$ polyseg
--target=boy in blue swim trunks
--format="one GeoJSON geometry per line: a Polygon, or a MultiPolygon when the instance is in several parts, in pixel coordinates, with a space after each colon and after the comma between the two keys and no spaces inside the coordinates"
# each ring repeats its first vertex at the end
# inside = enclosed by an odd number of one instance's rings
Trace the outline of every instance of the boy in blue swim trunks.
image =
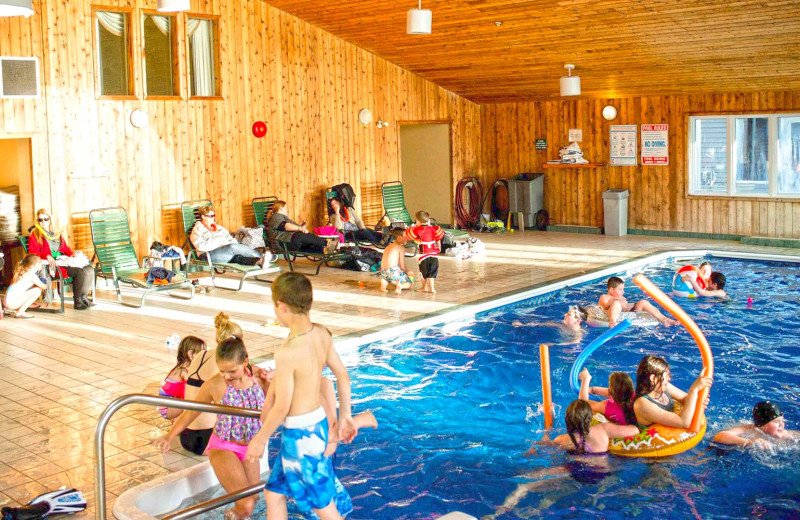
{"type": "Polygon", "coordinates": [[[291,330],[286,342],[275,351],[276,372],[269,393],[275,392],[272,407],[265,407],[262,414],[263,427],[250,441],[246,459],[260,459],[272,434],[282,425],[280,454],[275,460],[265,488],[267,516],[270,520],[287,519],[287,497],[292,497],[302,513],[314,512],[322,520],[341,519],[353,510],[350,497],[334,473],[332,459],[324,454],[328,442],[329,424],[320,401],[321,374],[324,367],[328,366],[336,377],[340,403],[339,419],[336,426],[339,440],[350,443],[355,434],[355,426],[351,413],[349,376],[334,347],[330,333],[327,329],[310,321],[309,314],[312,302],[312,289],[310,281],[300,273],[284,273],[277,278],[271,287],[276,317],[291,330]]]}
{"type": "Polygon", "coordinates": [[[403,230],[395,230],[390,234],[394,240],[390,245],[385,248],[382,258],[380,275],[381,281],[381,291],[385,293],[388,292],[388,284],[394,284],[396,294],[401,294],[402,289],[407,289],[412,287],[413,283],[413,277],[407,270],[405,266],[405,246],[408,241],[403,230]]]}

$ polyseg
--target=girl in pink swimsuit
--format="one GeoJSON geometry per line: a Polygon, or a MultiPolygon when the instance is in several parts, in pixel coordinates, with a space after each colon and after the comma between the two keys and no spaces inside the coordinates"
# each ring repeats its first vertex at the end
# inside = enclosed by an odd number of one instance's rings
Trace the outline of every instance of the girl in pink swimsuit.
{"type": "MultiPolygon", "coordinates": [[[[264,378],[253,376],[245,346],[241,338],[232,336],[219,343],[216,350],[216,361],[219,373],[202,385],[195,400],[204,402],[221,404],[261,411],[269,384],[264,378]]],[[[245,458],[248,443],[261,427],[261,421],[257,418],[249,418],[220,414],[208,444],[209,459],[219,481],[228,493],[259,483],[261,470],[259,461],[247,462],[245,458]]],[[[164,452],[169,449],[171,441],[201,413],[186,410],[182,413],[168,433],[152,442],[164,452]]],[[[234,506],[226,511],[225,516],[228,520],[248,519],[252,513],[257,496],[251,496],[235,502],[234,506]]]]}
{"type": "MultiPolygon", "coordinates": [[[[188,373],[188,368],[195,354],[206,350],[205,342],[200,338],[193,336],[186,336],[181,341],[178,347],[177,356],[177,363],[168,374],[163,382],[158,395],[164,397],[171,397],[179,399],[184,399],[188,373]]],[[[173,419],[177,417],[181,414],[182,410],[175,408],[159,407],[158,411],[161,416],[166,419],[173,419]]]]}
{"type": "Polygon", "coordinates": [[[622,425],[631,424],[637,424],[633,408],[633,404],[635,392],[633,383],[630,377],[622,372],[613,372],[609,377],[609,387],[589,387],[592,377],[585,367],[578,376],[582,383],[578,399],[588,402],[593,413],[600,413],[613,423],[622,425]],[[589,394],[598,395],[607,399],[600,401],[589,401],[589,394]]]}

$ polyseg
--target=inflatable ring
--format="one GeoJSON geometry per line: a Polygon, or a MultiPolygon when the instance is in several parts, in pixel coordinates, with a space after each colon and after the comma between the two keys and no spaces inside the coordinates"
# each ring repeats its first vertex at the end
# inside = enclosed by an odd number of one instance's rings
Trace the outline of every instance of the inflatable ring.
{"type": "MultiPolygon", "coordinates": [[[[706,430],[706,422],[702,404],[696,407],[690,427],[686,429],[669,427],[655,424],[647,427],[634,437],[619,439],[611,439],[609,443],[609,453],[620,456],[631,457],[660,457],[678,454],[693,448],[702,440],[706,430]]],[[[672,300],[643,275],[639,274],[633,280],[644,292],[669,312],[689,331],[699,348],[703,364],[701,375],[713,377],[714,371],[713,356],[706,338],[692,319],[672,300]]],[[[698,403],[703,403],[709,390],[705,389],[698,394],[698,403]]],[[[680,411],[679,403],[676,403],[676,412],[680,411]]]]}
{"type": "Polygon", "coordinates": [[[693,286],[690,282],[686,282],[681,279],[681,275],[692,273],[698,286],[702,289],[706,289],[706,281],[699,275],[700,269],[692,265],[687,265],[678,269],[673,277],[672,284],[672,288],[674,295],[686,298],[696,298],[696,293],[693,286]]]}

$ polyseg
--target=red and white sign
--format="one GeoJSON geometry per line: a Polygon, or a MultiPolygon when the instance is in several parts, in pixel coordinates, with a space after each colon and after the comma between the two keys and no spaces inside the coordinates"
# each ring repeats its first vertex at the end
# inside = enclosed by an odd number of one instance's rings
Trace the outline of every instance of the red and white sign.
{"type": "Polygon", "coordinates": [[[643,124],[641,127],[641,151],[642,165],[669,165],[668,138],[668,124],[643,124]]]}

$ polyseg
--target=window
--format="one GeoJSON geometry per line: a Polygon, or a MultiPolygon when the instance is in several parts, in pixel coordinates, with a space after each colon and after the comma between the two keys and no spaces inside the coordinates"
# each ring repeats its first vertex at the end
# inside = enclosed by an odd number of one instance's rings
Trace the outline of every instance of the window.
{"type": "Polygon", "coordinates": [[[190,97],[210,97],[219,96],[219,84],[217,74],[218,67],[217,60],[218,53],[217,48],[217,25],[214,19],[194,18],[189,17],[187,31],[188,37],[188,64],[190,97]]]}
{"type": "Polygon", "coordinates": [[[690,138],[689,155],[689,191],[691,195],[756,197],[800,197],[800,114],[759,114],[755,115],[707,116],[691,116],[689,126],[690,138]]]}
{"type": "Polygon", "coordinates": [[[143,32],[146,96],[175,96],[179,94],[178,88],[179,84],[177,73],[178,68],[177,59],[174,16],[145,14],[143,18],[143,32]]]}
{"type": "Polygon", "coordinates": [[[95,11],[96,23],[96,36],[98,67],[98,79],[100,96],[128,96],[133,95],[131,64],[130,54],[131,44],[128,12],[95,11]]]}

